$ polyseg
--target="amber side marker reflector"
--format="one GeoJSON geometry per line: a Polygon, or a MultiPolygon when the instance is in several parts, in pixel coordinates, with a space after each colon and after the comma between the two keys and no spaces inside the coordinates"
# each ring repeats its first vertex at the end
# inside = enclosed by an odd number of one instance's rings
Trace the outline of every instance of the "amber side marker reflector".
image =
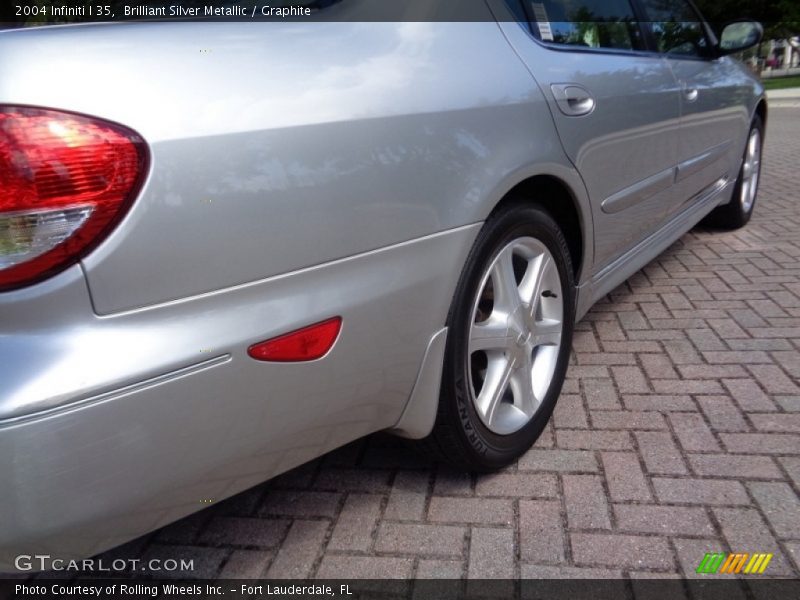
{"type": "Polygon", "coordinates": [[[252,358],[260,361],[279,362],[302,362],[316,360],[326,355],[332,347],[339,335],[342,321],[341,317],[335,317],[254,345],[248,347],[248,355],[252,358]]]}

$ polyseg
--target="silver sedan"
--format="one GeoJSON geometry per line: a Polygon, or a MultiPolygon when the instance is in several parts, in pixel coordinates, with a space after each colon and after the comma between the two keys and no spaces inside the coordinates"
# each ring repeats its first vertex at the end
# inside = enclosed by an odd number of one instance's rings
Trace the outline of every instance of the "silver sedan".
{"type": "Polygon", "coordinates": [[[602,298],[706,216],[722,228],[746,225],[755,207],[767,106],[761,84],[728,55],[758,42],[762,29],[753,22],[732,23],[716,37],[687,0],[464,1],[469,19],[371,22],[360,17],[368,2],[351,0],[322,9],[312,22],[160,22],[32,28],[0,32],[0,565],[12,569],[15,556],[40,552],[68,558],[92,555],[203,508],[203,499],[227,497],[378,429],[419,440],[428,453],[466,469],[493,470],[512,462],[534,443],[551,415],[566,374],[574,323],[602,298]]]}

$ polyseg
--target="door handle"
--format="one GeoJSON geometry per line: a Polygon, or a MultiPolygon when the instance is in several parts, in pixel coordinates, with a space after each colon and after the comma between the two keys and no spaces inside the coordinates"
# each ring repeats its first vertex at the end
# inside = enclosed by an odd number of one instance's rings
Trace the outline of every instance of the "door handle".
{"type": "Polygon", "coordinates": [[[567,116],[581,116],[590,114],[595,108],[596,103],[591,93],[585,88],[577,84],[569,83],[567,84],[551,84],[551,89],[553,96],[560,111],[567,116]]]}
{"type": "Polygon", "coordinates": [[[685,99],[689,102],[695,102],[698,98],[699,94],[699,90],[697,88],[693,88],[685,87],[684,90],[685,99]]]}

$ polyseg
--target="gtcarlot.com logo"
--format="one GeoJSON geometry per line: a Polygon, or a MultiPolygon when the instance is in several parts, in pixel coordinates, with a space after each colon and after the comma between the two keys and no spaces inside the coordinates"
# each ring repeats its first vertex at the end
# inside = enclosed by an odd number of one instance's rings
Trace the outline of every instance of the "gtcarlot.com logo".
{"type": "Polygon", "coordinates": [[[69,560],[57,558],[44,554],[35,555],[18,555],[15,559],[14,564],[16,569],[23,572],[32,571],[102,572],[118,572],[139,571],[162,572],[181,572],[194,570],[194,559],[152,559],[145,561],[138,559],[115,559],[111,562],[100,559],[69,560]]]}
{"type": "Polygon", "coordinates": [[[774,555],[770,553],[706,553],[700,564],[696,569],[696,573],[703,574],[763,574],[774,555]]]}

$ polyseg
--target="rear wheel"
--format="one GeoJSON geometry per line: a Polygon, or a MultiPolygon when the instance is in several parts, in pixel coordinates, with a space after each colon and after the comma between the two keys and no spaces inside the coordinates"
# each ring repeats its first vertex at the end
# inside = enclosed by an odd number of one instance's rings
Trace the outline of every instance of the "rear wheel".
{"type": "Polygon", "coordinates": [[[475,470],[493,470],[510,463],[529,448],[541,433],[554,408],[566,374],[574,321],[574,285],[568,247],[561,231],[553,219],[540,208],[516,205],[497,214],[488,221],[480,232],[462,273],[448,319],[449,329],[439,409],[433,432],[425,442],[438,456],[460,467],[475,470]]]}
{"type": "Polygon", "coordinates": [[[742,228],[751,218],[755,205],[760,177],[761,159],[763,144],[763,124],[760,116],[756,115],[751,126],[744,152],[743,162],[736,183],[731,201],[727,204],[719,207],[710,213],[707,222],[712,225],[730,229],[742,228]]]}

